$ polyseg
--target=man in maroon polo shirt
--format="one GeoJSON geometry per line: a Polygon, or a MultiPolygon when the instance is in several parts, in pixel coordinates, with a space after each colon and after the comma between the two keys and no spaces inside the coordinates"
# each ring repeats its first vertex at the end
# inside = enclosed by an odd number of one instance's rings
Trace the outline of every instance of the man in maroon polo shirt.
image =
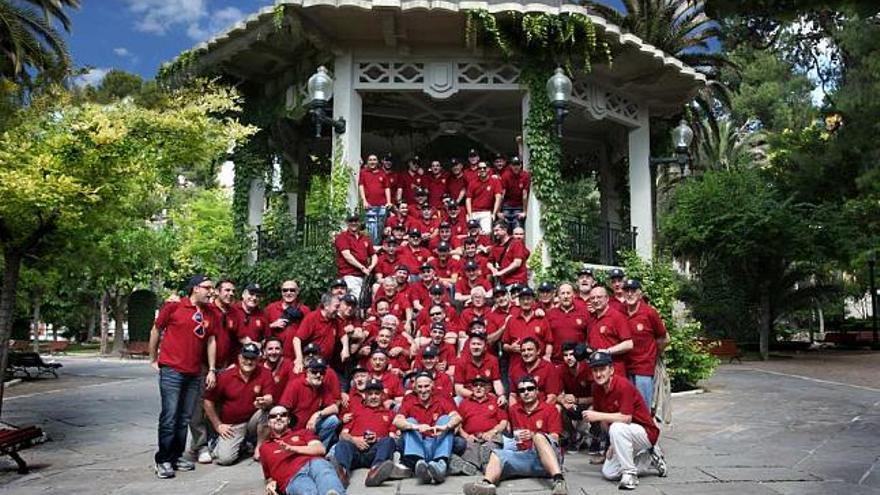
{"type": "Polygon", "coordinates": [[[503,319],[500,319],[495,315],[491,313],[491,309],[488,305],[488,298],[491,293],[480,287],[476,287],[470,291],[470,304],[461,313],[459,318],[461,325],[459,337],[462,342],[467,338],[466,331],[467,333],[469,323],[475,319],[481,319],[485,324],[485,328],[490,345],[489,352],[494,354],[494,346],[491,344],[499,339],[501,335],[500,327],[503,323],[503,319]]]}
{"type": "Polygon", "coordinates": [[[260,302],[264,293],[262,288],[257,283],[250,283],[242,293],[240,302],[232,304],[229,314],[236,320],[238,344],[236,350],[242,345],[252,342],[260,343],[268,332],[268,325],[265,315],[260,307],[260,302]]]}
{"type": "Polygon", "coordinates": [[[424,172],[420,165],[417,156],[406,160],[407,170],[399,174],[399,183],[401,191],[401,199],[413,206],[416,202],[415,192],[424,186],[425,182],[424,172]]]}
{"type": "Polygon", "coordinates": [[[379,486],[390,477],[394,469],[394,465],[391,459],[396,447],[396,442],[390,435],[394,413],[382,404],[384,384],[379,379],[371,379],[364,386],[362,403],[352,410],[352,418],[343,428],[340,434],[340,440],[336,445],[331,462],[335,463],[344,485],[348,485],[348,477],[352,470],[366,467],[370,468],[365,481],[365,486],[370,487],[379,486]]]}
{"type": "Polygon", "coordinates": [[[290,379],[294,376],[293,371],[292,359],[287,358],[283,354],[283,345],[280,339],[274,336],[269,336],[264,342],[262,367],[270,373],[275,384],[276,400],[285,389],[290,379]]]}
{"type": "Polygon", "coordinates": [[[176,470],[194,470],[194,463],[181,457],[186,447],[187,430],[192,418],[194,409],[199,398],[202,376],[206,363],[207,336],[221,326],[219,312],[209,307],[214,284],[206,275],[194,275],[188,283],[188,296],[174,302],[168,302],[161,309],[151,330],[149,343],[150,365],[159,372],[159,385],[161,400],[158,434],[158,449],[155,458],[157,476],[161,479],[173,478],[176,470]]]}
{"type": "Polygon", "coordinates": [[[215,463],[225,466],[233,464],[238,460],[246,437],[256,442],[258,425],[265,424],[265,411],[274,404],[275,385],[272,375],[258,364],[260,349],[256,343],[247,343],[242,346],[238,359],[238,363],[220,373],[215,387],[205,392],[203,404],[206,415],[218,435],[217,445],[214,450],[215,463]]]}
{"type": "Polygon", "coordinates": [[[322,457],[327,451],[314,433],[297,425],[284,406],[276,405],[269,410],[268,419],[270,434],[268,440],[262,444],[260,457],[268,495],[308,493],[315,493],[323,495],[345,495],[346,491],[330,463],[322,457]]]}
{"type": "Polygon", "coordinates": [[[448,174],[443,170],[443,166],[439,160],[432,160],[430,166],[429,173],[426,177],[426,186],[429,196],[428,200],[430,205],[435,208],[442,208],[444,196],[447,194],[447,186],[448,174]]]}
{"type": "Polygon", "coordinates": [[[609,271],[609,283],[612,293],[609,299],[609,304],[611,308],[618,311],[624,315],[626,312],[626,301],[623,287],[625,275],[624,271],[619,268],[614,268],[609,271]]]}
{"type": "Polygon", "coordinates": [[[379,379],[383,384],[383,391],[385,395],[384,407],[393,408],[399,406],[403,399],[405,392],[403,385],[398,375],[389,370],[389,357],[386,350],[377,347],[371,351],[367,365],[370,379],[379,379]]]}
{"type": "Polygon", "coordinates": [[[587,339],[588,314],[584,311],[578,309],[574,303],[574,290],[572,285],[568,283],[561,283],[558,289],[559,305],[546,311],[546,318],[553,337],[554,345],[551,359],[556,364],[562,364],[562,344],[568,342],[585,343],[587,339]]]}
{"type": "Polygon", "coordinates": [[[383,169],[379,167],[379,160],[377,154],[371,154],[367,156],[366,166],[362,168],[359,174],[359,196],[366,215],[366,227],[374,243],[378,243],[381,236],[381,225],[386,213],[386,209],[392,205],[392,196],[388,178],[383,169]]]}
{"type": "Polygon", "coordinates": [[[609,453],[602,468],[602,473],[605,478],[611,480],[619,480],[618,489],[633,490],[638,484],[638,474],[652,467],[662,477],[667,476],[667,465],[658,444],[659,430],[653,420],[644,400],[634,386],[623,376],[618,376],[612,362],[612,355],[606,352],[595,352],[590,356],[589,363],[594,380],[592,387],[593,404],[591,410],[583,411],[583,416],[586,421],[599,423],[608,432],[610,444],[609,453]]]}
{"type": "MultiPolygon", "coordinates": [[[[592,403],[591,393],[592,375],[588,364],[578,360],[576,353],[578,342],[567,341],[562,344],[562,363],[556,366],[562,386],[562,391],[557,400],[563,412],[563,422],[568,450],[576,452],[589,427],[589,423],[583,421],[578,412],[586,408],[592,403]]],[[[591,441],[591,448],[598,452],[598,435],[591,441]]]]}
{"type": "Polygon", "coordinates": [[[633,279],[627,279],[623,285],[623,289],[626,301],[626,315],[633,340],[633,348],[628,355],[627,371],[632,381],[643,397],[649,409],[653,409],[654,372],[659,357],[670,340],[665,326],[657,310],[644,301],[640,281],[633,279]]]}
{"type": "MultiPolygon", "coordinates": [[[[520,341],[520,360],[510,362],[509,383],[517,383],[522,377],[529,376],[533,377],[538,387],[542,399],[551,404],[555,404],[562,390],[562,386],[557,368],[549,360],[539,358],[539,341],[533,337],[527,337],[520,341]]],[[[515,393],[511,393],[511,403],[519,399],[515,393]]]]}
{"type": "Polygon", "coordinates": [[[502,381],[498,359],[486,351],[487,339],[485,322],[481,319],[474,319],[469,324],[469,337],[466,346],[456,362],[454,374],[455,390],[456,395],[463,398],[470,397],[473,393],[468,386],[476,376],[483,376],[492,382],[492,388],[497,396],[497,402],[499,406],[506,405],[507,401],[502,381]]]}
{"type": "Polygon", "coordinates": [[[467,236],[468,232],[467,220],[466,215],[462,214],[462,208],[459,202],[450,199],[446,201],[445,205],[446,211],[446,215],[443,220],[450,225],[452,236],[460,241],[461,241],[467,236]]]}
{"type": "Polygon", "coordinates": [[[590,291],[590,298],[594,319],[590,327],[588,337],[588,346],[595,351],[606,351],[614,357],[614,366],[619,376],[627,377],[627,354],[633,349],[633,340],[626,317],[621,313],[609,307],[609,297],[605,287],[597,286],[590,291]]]}
{"type": "Polygon", "coordinates": [[[553,349],[553,337],[546,319],[535,314],[534,306],[535,298],[534,290],[526,286],[519,294],[520,306],[519,311],[507,321],[502,340],[502,348],[504,352],[510,354],[510,369],[522,365],[521,348],[522,341],[528,337],[534,338],[538,344],[538,354],[549,362],[553,349]]]}
{"type": "Polygon", "coordinates": [[[362,290],[364,279],[370,275],[378,262],[371,238],[361,232],[360,217],[355,214],[347,216],[347,229],[337,234],[334,243],[336,255],[336,261],[338,276],[344,280],[350,293],[360,298],[362,290]]]}
{"type": "Polygon", "coordinates": [[[523,242],[510,236],[507,229],[507,223],[498,220],[493,227],[493,232],[497,244],[491,250],[489,268],[496,281],[509,286],[516,283],[523,284],[528,283],[528,274],[527,263],[529,255],[523,242]]]}
{"type": "Polygon", "coordinates": [[[455,474],[476,475],[484,468],[492,449],[502,445],[501,433],[506,431],[508,424],[506,411],[503,407],[498,405],[497,397],[490,393],[491,387],[491,380],[479,374],[470,381],[471,396],[462,400],[458,406],[458,411],[462,418],[462,424],[458,436],[455,440],[453,450],[459,455],[453,455],[450,464],[450,473],[455,474]]]}
{"type": "Polygon", "coordinates": [[[491,292],[492,285],[488,279],[483,276],[479,263],[474,260],[469,260],[463,266],[463,271],[462,275],[458,280],[455,286],[455,300],[466,305],[470,303],[472,289],[481,288],[488,293],[491,292]]]}
{"type": "Polygon", "coordinates": [[[307,316],[303,321],[293,339],[294,355],[294,372],[299,373],[304,369],[303,345],[314,342],[321,350],[321,357],[328,361],[332,358],[336,343],[337,324],[336,320],[340,299],[326,292],[321,299],[321,307],[307,316]]]}
{"type": "Polygon", "coordinates": [[[452,248],[451,244],[444,242],[440,242],[437,246],[435,252],[435,258],[431,263],[434,269],[436,277],[441,284],[447,287],[454,287],[459,277],[459,273],[461,269],[461,265],[459,261],[452,257],[452,248]]]}
{"type": "Polygon", "coordinates": [[[467,179],[464,173],[464,167],[460,160],[456,158],[452,158],[450,161],[450,173],[447,178],[447,191],[452,201],[460,205],[464,200],[467,187],[467,179]]]}
{"type": "MultiPolygon", "coordinates": [[[[434,393],[440,396],[452,398],[454,395],[454,387],[450,373],[439,368],[442,347],[432,344],[430,344],[419,350],[413,368],[416,372],[423,371],[427,371],[431,373],[434,379],[434,393]]],[[[455,357],[453,353],[452,359],[454,363],[455,357]]],[[[447,356],[442,359],[449,359],[447,356]]]]}
{"type": "Polygon", "coordinates": [[[482,232],[488,234],[491,230],[492,223],[499,213],[504,192],[501,179],[491,174],[485,162],[479,162],[476,168],[477,172],[476,180],[469,180],[465,200],[466,208],[469,219],[479,221],[482,232]]]}
{"type": "Polygon", "coordinates": [[[559,437],[562,429],[560,415],[555,405],[547,403],[538,399],[538,387],[533,377],[525,376],[515,384],[517,393],[521,400],[509,408],[508,417],[514,439],[505,442],[505,448],[493,450],[486,466],[483,478],[480,482],[464,484],[463,491],[465,495],[494,495],[497,489],[495,485],[504,479],[516,477],[552,477],[551,495],[567,495],[568,491],[562,472],[562,456],[559,446],[559,437]]]}
{"type": "Polygon", "coordinates": [[[269,331],[272,335],[278,336],[281,340],[285,358],[293,360],[295,356],[293,345],[293,338],[304,317],[312,311],[299,300],[300,289],[297,281],[292,279],[283,281],[280,288],[281,299],[270,303],[265,307],[264,312],[268,323],[269,331]]]}
{"type": "Polygon", "coordinates": [[[586,266],[582,266],[579,270],[577,276],[576,289],[576,293],[574,297],[574,304],[579,310],[586,311],[590,315],[593,313],[589,303],[589,293],[596,285],[596,281],[592,269],[586,266]]]}
{"type": "Polygon", "coordinates": [[[278,403],[289,409],[297,418],[297,424],[302,424],[304,428],[317,434],[326,448],[336,442],[337,429],[341,422],[338,416],[339,410],[339,390],[332,390],[326,382],[325,377],[328,367],[326,361],[321,358],[315,358],[308,362],[305,379],[292,379],[282,394],[278,403]]]}
{"type": "Polygon", "coordinates": [[[530,176],[528,172],[523,169],[523,165],[518,157],[514,157],[509,161],[509,166],[504,169],[501,175],[502,185],[505,191],[502,206],[504,217],[511,229],[524,222],[527,215],[528,199],[530,188],[530,176]]]}

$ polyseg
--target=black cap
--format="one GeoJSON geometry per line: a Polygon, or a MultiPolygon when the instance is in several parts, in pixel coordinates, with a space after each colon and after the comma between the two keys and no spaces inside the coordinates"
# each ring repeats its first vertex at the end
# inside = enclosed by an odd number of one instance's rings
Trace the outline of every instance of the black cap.
{"type": "Polygon", "coordinates": [[[467,223],[467,227],[470,229],[475,228],[479,228],[480,226],[480,222],[477,220],[469,220],[467,223]]]}
{"type": "Polygon", "coordinates": [[[406,229],[404,224],[400,223],[398,223],[392,227],[392,231],[404,230],[405,231],[406,229]]]}
{"type": "Polygon", "coordinates": [[[352,376],[353,376],[359,373],[367,373],[369,372],[365,367],[358,365],[352,369],[352,376]]]}
{"type": "Polygon", "coordinates": [[[409,269],[406,265],[400,264],[395,267],[395,271],[403,271],[409,273],[409,269]]]}
{"type": "Polygon", "coordinates": [[[312,355],[321,353],[321,349],[316,343],[311,342],[302,347],[302,351],[303,355],[312,355]]]}
{"type": "Polygon", "coordinates": [[[364,387],[364,391],[373,390],[377,391],[384,392],[384,383],[380,379],[374,378],[369,379],[364,387]]]}
{"type": "Polygon", "coordinates": [[[477,239],[473,237],[467,237],[463,240],[463,244],[466,245],[476,245],[477,243],[477,239]]]}
{"type": "Polygon", "coordinates": [[[474,317],[469,323],[467,328],[472,329],[475,325],[479,325],[485,328],[486,326],[486,322],[483,318],[479,317],[474,317]]]}
{"type": "Polygon", "coordinates": [[[392,236],[388,236],[384,238],[384,243],[388,245],[399,245],[400,242],[396,237],[392,236]]]}
{"type": "Polygon", "coordinates": [[[609,278],[624,278],[625,274],[623,270],[619,268],[614,268],[609,271],[609,278]]]}
{"type": "Polygon", "coordinates": [[[468,153],[468,156],[471,157],[475,156],[479,156],[479,152],[475,149],[470,149],[468,153]]]}
{"type": "Polygon", "coordinates": [[[424,272],[427,271],[433,270],[433,266],[431,264],[427,263],[423,263],[420,267],[420,271],[424,272]]]}
{"type": "Polygon", "coordinates": [[[523,287],[519,294],[520,299],[521,298],[526,297],[535,297],[535,293],[533,289],[530,287],[526,286],[524,287],[523,287]]]}
{"type": "Polygon", "coordinates": [[[189,280],[187,284],[187,292],[191,291],[194,287],[198,286],[206,281],[211,280],[207,275],[201,274],[197,274],[192,276],[189,280]]]}
{"type": "Polygon", "coordinates": [[[428,345],[422,349],[421,353],[422,357],[429,357],[427,358],[436,357],[439,355],[439,350],[436,346],[428,345]]]}
{"type": "Polygon", "coordinates": [[[624,282],[623,287],[625,289],[630,289],[634,290],[637,289],[641,289],[642,286],[639,280],[635,279],[628,279],[624,282]]]}
{"type": "Polygon", "coordinates": [[[431,379],[433,382],[434,378],[434,375],[430,372],[426,370],[421,370],[414,374],[413,381],[423,377],[427,377],[431,379]]]}
{"type": "Polygon", "coordinates": [[[540,284],[538,288],[538,292],[553,292],[555,289],[555,285],[550,282],[545,281],[540,284]]]}
{"type": "Polygon", "coordinates": [[[360,222],[360,215],[356,214],[357,213],[352,213],[347,216],[346,219],[347,222],[360,222]]]}
{"type": "Polygon", "coordinates": [[[440,242],[437,247],[437,251],[440,252],[447,252],[451,251],[451,247],[449,243],[445,242],[440,242]]]}
{"type": "Polygon", "coordinates": [[[499,152],[497,152],[493,154],[493,160],[504,159],[506,160],[506,158],[504,154],[499,152]]]}
{"type": "Polygon", "coordinates": [[[464,266],[465,271],[470,271],[477,270],[480,268],[478,263],[473,260],[469,260],[471,261],[466,262],[464,266]]]}
{"type": "Polygon", "coordinates": [[[471,384],[475,384],[479,383],[490,384],[491,380],[487,377],[481,374],[477,374],[471,381],[471,384]]]}
{"type": "Polygon", "coordinates": [[[446,201],[446,205],[447,209],[456,209],[460,208],[460,204],[457,201],[450,198],[446,201]]]}
{"type": "Polygon", "coordinates": [[[431,323],[430,328],[430,330],[438,329],[441,330],[445,332],[446,331],[446,327],[445,323],[441,321],[442,322],[437,322],[431,323]]]}
{"type": "Polygon", "coordinates": [[[439,224],[439,229],[450,229],[451,227],[451,226],[448,222],[444,221],[439,224]]]}
{"type": "Polygon", "coordinates": [[[427,188],[422,187],[418,187],[415,191],[415,195],[418,196],[427,196],[428,192],[427,188]]]}
{"type": "Polygon", "coordinates": [[[613,362],[612,355],[607,352],[597,351],[590,355],[588,363],[591,368],[611,365],[613,362]]]}
{"type": "Polygon", "coordinates": [[[509,286],[509,293],[517,295],[523,290],[524,286],[518,283],[514,283],[509,286]]]}
{"type": "Polygon", "coordinates": [[[344,280],[340,278],[341,279],[336,279],[330,284],[330,288],[341,287],[346,287],[347,289],[347,284],[344,280]]]}
{"type": "Polygon", "coordinates": [[[506,286],[502,284],[496,284],[493,289],[493,295],[502,294],[506,294],[509,292],[506,286]]]}
{"type": "Polygon", "coordinates": [[[393,161],[393,157],[391,153],[389,152],[385,152],[382,157],[382,161],[393,161]]]}
{"type": "Polygon", "coordinates": [[[419,237],[421,236],[421,232],[417,228],[413,228],[408,231],[408,235],[411,237],[416,236],[414,237],[419,237]]]}
{"type": "Polygon", "coordinates": [[[487,340],[487,336],[486,332],[482,331],[472,331],[468,333],[468,335],[471,339],[476,338],[477,338],[481,339],[485,341],[487,340]]]}
{"type": "Polygon", "coordinates": [[[243,345],[240,351],[241,355],[246,358],[253,359],[259,358],[261,355],[261,351],[259,345],[250,341],[249,343],[243,345]]]}
{"type": "Polygon", "coordinates": [[[513,165],[517,165],[521,164],[521,161],[519,157],[518,156],[514,156],[509,159],[509,163],[513,165]]]}
{"type": "Polygon", "coordinates": [[[594,274],[592,269],[586,266],[582,266],[579,270],[577,274],[579,275],[577,276],[584,275],[588,275],[592,277],[594,274]]]}
{"type": "Polygon", "coordinates": [[[358,300],[357,299],[354,295],[350,294],[345,294],[341,299],[341,301],[349,305],[349,306],[353,306],[357,304],[358,300]]]}
{"type": "Polygon", "coordinates": [[[388,352],[384,349],[379,347],[376,347],[371,350],[370,355],[371,356],[377,354],[382,354],[386,356],[387,357],[388,356],[388,352]]]}
{"type": "Polygon", "coordinates": [[[450,164],[450,166],[461,164],[461,161],[457,158],[454,157],[449,160],[450,164]]]}
{"type": "Polygon", "coordinates": [[[429,290],[429,294],[436,295],[441,295],[444,293],[444,289],[442,286],[438,285],[432,285],[429,290]]]}
{"type": "Polygon", "coordinates": [[[328,366],[325,360],[319,357],[312,360],[307,363],[306,368],[309,369],[317,369],[326,370],[328,366]]]}
{"type": "Polygon", "coordinates": [[[264,292],[263,288],[257,283],[250,283],[245,288],[249,293],[254,294],[263,294],[264,292]]]}

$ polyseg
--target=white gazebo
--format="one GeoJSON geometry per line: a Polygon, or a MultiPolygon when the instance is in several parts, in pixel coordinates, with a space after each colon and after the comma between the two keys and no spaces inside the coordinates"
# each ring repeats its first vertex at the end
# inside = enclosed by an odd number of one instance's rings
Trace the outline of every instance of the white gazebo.
{"type": "MultiPolygon", "coordinates": [[[[422,152],[424,158],[462,157],[468,146],[477,145],[487,151],[509,152],[516,149],[515,136],[523,134],[530,96],[519,80],[520,70],[490,47],[466,43],[466,10],[588,14],[600,38],[610,44],[614,63],[594,66],[589,74],[574,79],[571,110],[564,123],[563,146],[567,155],[576,156],[598,173],[601,196],[602,219],[610,225],[620,223],[622,180],[629,184],[629,224],[623,227],[636,233],[635,247],[642,257],[652,257],[654,224],[650,154],[650,118],[675,114],[707,82],[702,74],[578,5],[552,1],[294,0],[267,7],[177,59],[178,65],[196,73],[221,75],[238,84],[249,98],[255,97],[290,110],[301,108],[307,97],[306,80],[323,64],[333,77],[332,117],[345,119],[345,133],[332,132],[334,163],[346,163],[351,171],[348,199],[350,207],[357,203],[357,173],[363,154],[389,150],[399,157],[422,152]]],[[[257,179],[251,185],[250,224],[260,225],[265,186],[257,179]]],[[[532,214],[527,221],[527,239],[530,249],[542,238],[540,216],[532,214]]],[[[278,147],[295,147],[297,140],[314,139],[313,131],[274,138],[278,147]]],[[[289,192],[292,214],[302,205],[302,191],[289,192]]],[[[300,159],[288,150],[281,150],[300,174],[300,159]]],[[[538,198],[531,194],[529,212],[539,212],[538,198]]],[[[528,168],[528,149],[521,151],[528,168]]]]}

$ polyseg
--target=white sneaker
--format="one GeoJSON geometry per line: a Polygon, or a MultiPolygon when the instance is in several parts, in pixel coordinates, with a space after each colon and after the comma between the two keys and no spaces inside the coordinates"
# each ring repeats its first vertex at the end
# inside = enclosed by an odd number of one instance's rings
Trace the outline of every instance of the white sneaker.
{"type": "Polygon", "coordinates": [[[623,474],[619,483],[617,487],[621,490],[634,490],[638,485],[638,479],[636,475],[630,474],[623,474]]]}
{"type": "Polygon", "coordinates": [[[668,474],[668,467],[662,452],[660,449],[659,445],[655,445],[650,451],[651,463],[653,467],[657,469],[659,477],[666,477],[668,474]]]}
{"type": "Polygon", "coordinates": [[[204,464],[211,464],[213,461],[213,457],[209,449],[205,448],[200,450],[197,459],[199,463],[204,464]]]}

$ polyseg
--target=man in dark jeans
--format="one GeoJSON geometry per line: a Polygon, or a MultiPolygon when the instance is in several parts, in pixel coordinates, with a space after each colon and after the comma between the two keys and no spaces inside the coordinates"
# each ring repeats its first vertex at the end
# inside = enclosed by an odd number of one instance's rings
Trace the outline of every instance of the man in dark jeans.
{"type": "MultiPolygon", "coordinates": [[[[159,372],[159,384],[161,400],[161,410],[158,427],[158,451],[155,455],[157,477],[161,479],[173,478],[176,470],[189,471],[195,468],[192,462],[181,457],[186,446],[187,432],[200,391],[201,374],[205,365],[204,359],[208,338],[213,332],[221,330],[220,317],[209,303],[214,289],[213,282],[205,275],[196,275],[191,278],[188,287],[189,295],[176,302],[168,302],[162,307],[151,331],[149,345],[151,366],[159,372]]],[[[206,379],[205,389],[212,389],[216,384],[214,379],[206,379]]]]}

